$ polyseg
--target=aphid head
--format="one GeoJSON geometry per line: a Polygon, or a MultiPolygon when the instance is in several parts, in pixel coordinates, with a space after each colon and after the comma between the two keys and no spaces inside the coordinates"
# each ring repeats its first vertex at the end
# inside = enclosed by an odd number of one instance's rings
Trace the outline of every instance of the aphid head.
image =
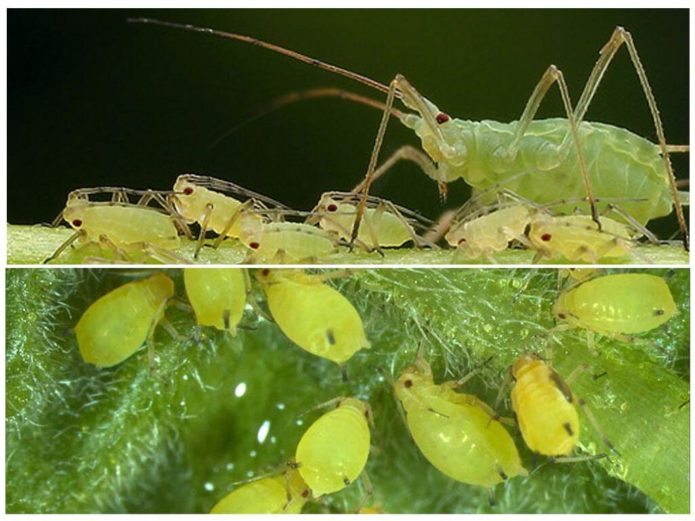
{"type": "Polygon", "coordinates": [[[77,230],[81,229],[84,224],[84,208],[88,205],[87,201],[81,200],[75,200],[70,205],[69,203],[63,211],[63,219],[72,227],[77,230]]]}
{"type": "Polygon", "coordinates": [[[519,378],[520,374],[525,371],[533,364],[534,364],[540,360],[540,357],[534,353],[528,352],[519,356],[512,366],[511,371],[512,375],[515,380],[519,378]]]}
{"type": "Polygon", "coordinates": [[[427,375],[419,365],[412,365],[403,370],[400,376],[394,383],[394,390],[398,398],[402,401],[414,392],[428,379],[431,381],[431,374],[427,375]]]}

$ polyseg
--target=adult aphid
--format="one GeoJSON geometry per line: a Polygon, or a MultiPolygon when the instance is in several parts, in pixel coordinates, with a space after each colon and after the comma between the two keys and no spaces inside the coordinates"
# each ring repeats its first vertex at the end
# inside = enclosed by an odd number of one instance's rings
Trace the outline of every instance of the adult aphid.
{"type": "MultiPolygon", "coordinates": [[[[534,89],[519,120],[511,123],[488,121],[476,122],[452,118],[420,94],[400,73],[387,86],[361,75],[250,36],[139,17],[130,22],[152,24],[204,33],[255,45],[346,77],[387,94],[385,108],[363,186],[363,195],[352,233],[352,241],[356,238],[366,204],[366,198],[375,173],[380,150],[395,98],[417,114],[397,112],[397,117],[420,137],[425,153],[415,152],[426,174],[438,182],[442,196],[446,193],[445,184],[461,178],[477,190],[499,184],[522,196],[541,204],[560,198],[586,197],[593,221],[599,224],[597,198],[634,197],[645,201],[631,203],[624,208],[638,221],[643,224],[654,218],[670,214],[674,205],[684,244],[688,248],[687,227],[669,154],[688,147],[667,145],[657,105],[631,34],[622,27],[616,27],[607,43],[603,46],[576,105],[573,108],[563,74],[554,64],[549,66],[534,89]],[[624,129],[610,125],[584,121],[587,110],[609,65],[622,45],[626,45],[651,113],[658,141],[657,145],[624,129]],[[556,82],[559,89],[566,118],[534,120],[538,109],[549,89],[556,82]],[[526,171],[539,173],[522,182],[512,179],[515,174],[526,171]]],[[[414,154],[411,149],[403,157],[414,154]]]]}

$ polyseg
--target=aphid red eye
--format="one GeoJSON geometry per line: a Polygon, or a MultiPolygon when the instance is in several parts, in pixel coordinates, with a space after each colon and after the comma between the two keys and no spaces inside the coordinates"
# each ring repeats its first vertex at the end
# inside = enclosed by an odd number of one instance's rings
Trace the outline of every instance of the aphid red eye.
{"type": "Polygon", "coordinates": [[[565,317],[567,316],[563,313],[558,313],[558,318],[563,319],[567,318],[565,317]]]}
{"type": "Polygon", "coordinates": [[[258,249],[260,246],[261,245],[257,242],[251,242],[250,244],[249,242],[249,247],[253,249],[258,249]]]}
{"type": "Polygon", "coordinates": [[[327,207],[327,209],[329,212],[333,212],[337,211],[337,205],[333,204],[329,204],[327,207]]]}
{"type": "Polygon", "coordinates": [[[412,387],[413,383],[412,380],[409,379],[404,381],[404,385],[407,389],[408,388],[412,387]]]}
{"type": "Polygon", "coordinates": [[[551,240],[552,236],[552,235],[548,233],[541,235],[541,239],[546,242],[551,240]]]}
{"type": "Polygon", "coordinates": [[[76,219],[72,221],[72,225],[75,227],[80,227],[82,224],[82,220],[78,219],[76,219]]]}
{"type": "Polygon", "coordinates": [[[306,489],[302,491],[301,496],[305,498],[309,496],[309,491],[310,490],[306,489]]]}
{"type": "Polygon", "coordinates": [[[466,238],[462,238],[458,241],[458,245],[462,245],[462,244],[466,243],[466,238]]]}
{"type": "Polygon", "coordinates": [[[661,316],[665,314],[665,310],[663,309],[655,309],[654,311],[654,315],[657,316],[661,316]]]}
{"type": "Polygon", "coordinates": [[[261,272],[263,276],[268,276],[270,272],[270,270],[266,268],[267,269],[263,269],[262,272],[261,272]]]}
{"type": "Polygon", "coordinates": [[[436,120],[438,124],[442,124],[449,121],[451,119],[449,115],[445,113],[441,112],[436,116],[436,120]]]}
{"type": "Polygon", "coordinates": [[[191,187],[187,187],[183,190],[183,194],[186,195],[190,195],[193,193],[194,189],[191,187]]]}

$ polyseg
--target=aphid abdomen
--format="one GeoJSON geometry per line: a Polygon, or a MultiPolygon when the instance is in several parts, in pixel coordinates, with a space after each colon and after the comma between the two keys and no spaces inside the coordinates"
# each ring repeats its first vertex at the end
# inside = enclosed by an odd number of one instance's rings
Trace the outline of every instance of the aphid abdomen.
{"type": "Polygon", "coordinates": [[[576,445],[579,434],[579,420],[571,392],[559,375],[550,367],[540,360],[529,360],[515,366],[514,371],[516,382],[511,394],[512,403],[523,438],[529,448],[535,452],[550,456],[561,456],[570,454],[576,445]]]}
{"type": "Polygon", "coordinates": [[[174,282],[165,275],[160,273],[146,279],[126,284],[104,295],[90,306],[81,317],[75,329],[80,352],[84,360],[99,367],[109,367],[124,361],[143,345],[151,331],[163,316],[165,302],[174,295],[174,282]]]}
{"type": "Polygon", "coordinates": [[[299,466],[299,472],[316,497],[341,490],[358,478],[365,466],[368,458],[370,445],[370,431],[365,414],[366,408],[362,401],[347,398],[335,409],[323,415],[311,425],[302,437],[297,447],[295,458],[299,466]]]}
{"type": "Polygon", "coordinates": [[[254,251],[254,255],[259,259],[270,261],[276,260],[278,256],[282,256],[284,261],[300,261],[308,259],[320,259],[332,253],[336,250],[334,239],[325,232],[313,226],[301,223],[272,223],[264,225],[258,241],[260,247],[252,248],[251,241],[241,238],[254,251]]]}
{"type": "Polygon", "coordinates": [[[408,427],[418,447],[431,464],[448,476],[464,483],[486,487],[491,487],[509,478],[525,473],[510,435],[498,421],[492,419],[473,396],[458,394],[456,403],[436,396],[429,395],[424,388],[420,399],[403,403],[407,416],[408,427]]]}
{"type": "Polygon", "coordinates": [[[333,361],[340,364],[348,360],[358,350],[369,347],[369,343],[366,338],[361,318],[352,304],[336,290],[322,283],[302,283],[282,277],[277,281],[264,285],[269,309],[275,321],[286,336],[296,344],[310,353],[333,361]]]}
{"type": "MultiPolygon", "coordinates": [[[[517,153],[511,157],[506,153],[512,140],[517,122],[506,124],[490,121],[471,124],[475,130],[476,145],[470,158],[465,178],[470,185],[482,190],[499,183],[516,194],[541,204],[551,203],[560,199],[581,198],[586,196],[580,173],[576,152],[572,145],[566,147],[561,155],[558,147],[562,144],[568,129],[567,120],[560,118],[533,121],[519,144],[517,153]]],[[[626,201],[619,205],[641,223],[671,213],[672,199],[669,191],[667,173],[656,145],[624,129],[606,124],[583,122],[580,128],[580,138],[586,158],[589,176],[594,194],[597,198],[639,198],[645,201],[626,201]]],[[[558,213],[569,213],[577,204],[554,207],[558,213]]],[[[608,203],[599,203],[600,209],[608,203]]]]}
{"type": "Polygon", "coordinates": [[[668,286],[662,278],[647,274],[628,273],[599,277],[584,283],[561,294],[554,307],[554,313],[559,318],[565,320],[578,327],[609,335],[614,334],[633,334],[645,332],[660,326],[671,318],[678,311],[668,286]]]}
{"type": "Polygon", "coordinates": [[[235,336],[237,323],[241,320],[246,303],[246,288],[243,270],[235,268],[207,268],[203,269],[189,268],[183,270],[186,293],[195,313],[197,323],[204,326],[211,326],[221,330],[226,330],[235,336]]]}
{"type": "MultiPolygon", "coordinates": [[[[145,242],[159,247],[172,249],[178,247],[180,243],[178,232],[170,216],[156,210],[145,207],[114,205],[90,205],[79,208],[70,220],[74,227],[85,231],[90,240],[97,242],[102,235],[118,246],[145,242]],[[74,225],[74,219],[78,219],[82,222],[80,227],[74,225]]],[[[66,219],[74,214],[66,209],[66,219]]]]}
{"type": "Polygon", "coordinates": [[[283,474],[250,482],[237,488],[218,502],[211,510],[211,514],[300,514],[308,495],[305,485],[296,471],[290,471],[289,478],[283,474]],[[290,496],[288,501],[288,492],[290,496]]]}

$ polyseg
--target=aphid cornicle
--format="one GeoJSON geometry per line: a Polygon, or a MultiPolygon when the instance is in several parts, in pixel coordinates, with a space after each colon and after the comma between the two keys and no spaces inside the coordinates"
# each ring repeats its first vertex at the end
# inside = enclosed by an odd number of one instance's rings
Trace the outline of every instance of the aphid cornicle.
{"type": "Polygon", "coordinates": [[[295,455],[295,462],[302,477],[316,497],[340,491],[358,478],[363,471],[368,458],[370,447],[370,431],[368,421],[369,407],[367,403],[354,398],[344,398],[339,401],[336,408],[324,414],[309,427],[298,443],[295,455]]]}
{"type": "Polygon", "coordinates": [[[458,481],[488,488],[518,475],[526,475],[527,471],[522,465],[514,442],[492,409],[475,396],[454,392],[457,382],[434,383],[431,369],[425,360],[420,358],[415,365],[405,369],[394,385],[395,392],[405,411],[408,428],[416,444],[428,461],[444,474],[458,481]]]}
{"type": "Polygon", "coordinates": [[[204,326],[211,326],[230,333],[236,336],[236,328],[242,317],[246,304],[247,285],[245,272],[243,268],[184,268],[183,272],[186,294],[195,314],[197,323],[204,326]]]}
{"type": "Polygon", "coordinates": [[[370,344],[366,337],[362,320],[354,306],[339,292],[324,283],[326,275],[309,274],[299,270],[288,270],[262,269],[257,275],[263,289],[272,317],[285,335],[301,348],[313,354],[342,364],[352,357],[360,349],[369,348],[370,344]]]}
{"type": "Polygon", "coordinates": [[[310,491],[297,470],[290,470],[280,475],[264,478],[246,483],[234,490],[214,505],[209,513],[214,514],[299,514],[310,495],[310,491]]]}
{"type": "Polygon", "coordinates": [[[572,453],[577,443],[580,431],[579,419],[576,407],[576,400],[569,386],[552,367],[530,352],[518,357],[511,370],[515,383],[511,393],[512,406],[522,435],[527,446],[534,452],[549,456],[566,456],[572,453]]]}
{"type": "Polygon", "coordinates": [[[570,288],[561,293],[553,308],[553,312],[556,318],[565,323],[565,327],[576,327],[608,336],[616,336],[642,333],[658,327],[668,321],[678,311],[668,286],[661,277],[642,273],[626,273],[598,277],[570,288]]]}
{"type": "MultiPolygon", "coordinates": [[[[461,178],[478,190],[499,184],[526,198],[542,204],[558,198],[587,197],[593,220],[598,223],[599,207],[595,197],[635,197],[641,200],[625,204],[625,210],[642,224],[657,217],[670,214],[674,206],[684,243],[687,249],[687,226],[669,154],[675,149],[667,144],[657,104],[631,34],[622,27],[616,27],[604,46],[574,107],[562,72],[554,64],[548,67],[533,91],[519,120],[508,124],[491,121],[470,121],[452,118],[427,99],[401,74],[397,74],[388,86],[356,73],[249,36],[206,28],[138,17],[130,22],[153,24],[203,33],[255,45],[346,77],[387,94],[385,108],[365,177],[359,212],[364,211],[367,193],[374,179],[381,146],[390,116],[394,115],[420,138],[426,154],[404,147],[393,155],[402,158],[415,155],[427,175],[438,182],[442,194],[446,193],[445,184],[461,178]],[[586,114],[606,71],[622,45],[627,48],[654,123],[658,145],[624,129],[602,123],[584,121],[586,114]],[[558,84],[565,118],[535,120],[539,107],[553,84],[558,84]],[[413,113],[391,112],[396,97],[413,113]],[[522,181],[512,177],[519,172],[536,172],[522,181]]],[[[353,229],[354,241],[361,217],[359,213],[353,229]]]]}
{"type": "Polygon", "coordinates": [[[136,352],[146,341],[150,341],[149,349],[152,349],[151,338],[157,325],[163,318],[166,305],[174,293],[174,282],[164,273],[158,273],[148,278],[128,283],[113,290],[100,298],[85,311],[75,328],[79,349],[84,361],[100,367],[109,367],[120,363],[136,352]]]}

